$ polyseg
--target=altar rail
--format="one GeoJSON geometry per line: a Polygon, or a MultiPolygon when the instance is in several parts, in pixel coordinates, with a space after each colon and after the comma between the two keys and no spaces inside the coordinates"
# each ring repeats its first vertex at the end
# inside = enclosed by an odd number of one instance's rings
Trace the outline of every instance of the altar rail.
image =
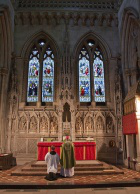
{"type": "MultiPolygon", "coordinates": [[[[76,160],[95,160],[96,158],[96,143],[94,142],[72,142],[74,143],[74,147],[75,155],[76,160]]],[[[39,161],[43,161],[47,152],[51,151],[50,150],[51,145],[54,145],[55,146],[55,150],[59,155],[60,157],[61,153],[61,150],[62,142],[39,142],[38,145],[38,159],[39,161]]]]}

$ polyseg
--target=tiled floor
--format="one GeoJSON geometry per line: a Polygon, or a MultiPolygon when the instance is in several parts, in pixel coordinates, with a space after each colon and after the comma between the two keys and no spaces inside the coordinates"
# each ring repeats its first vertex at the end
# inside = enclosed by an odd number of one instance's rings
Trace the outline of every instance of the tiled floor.
{"type": "Polygon", "coordinates": [[[13,169],[0,171],[0,185],[5,184],[24,184],[31,185],[29,184],[47,185],[77,185],[79,184],[84,185],[88,184],[107,183],[113,183],[126,182],[130,182],[134,181],[136,182],[140,182],[140,172],[137,172],[133,170],[127,169],[122,167],[123,171],[124,169],[124,174],[114,175],[105,175],[101,176],[99,175],[91,176],[93,175],[83,176],[75,176],[71,178],[58,178],[58,180],[54,181],[47,181],[44,176],[11,176],[11,173],[14,168],[18,168],[16,167],[14,167],[13,169]]]}
{"type": "Polygon", "coordinates": [[[138,194],[140,193],[140,189],[139,187],[127,188],[129,187],[123,188],[125,187],[121,187],[119,188],[105,188],[101,189],[103,188],[95,189],[91,188],[87,189],[75,189],[67,190],[69,189],[61,190],[63,189],[59,190],[47,190],[43,189],[45,190],[32,189],[28,190],[30,189],[19,189],[15,190],[11,189],[7,190],[0,190],[0,194],[19,193],[22,194],[20,193],[33,194],[138,194]]]}

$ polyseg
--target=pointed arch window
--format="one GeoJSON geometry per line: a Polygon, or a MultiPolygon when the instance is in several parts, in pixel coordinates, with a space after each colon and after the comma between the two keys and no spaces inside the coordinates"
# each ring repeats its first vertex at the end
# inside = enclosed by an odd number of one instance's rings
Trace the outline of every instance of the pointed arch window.
{"type": "Polygon", "coordinates": [[[45,55],[44,53],[43,68],[43,74],[42,91],[42,102],[53,102],[53,95],[54,89],[53,91],[54,85],[54,55],[50,47],[49,46],[46,50],[45,55]]]}
{"type": "Polygon", "coordinates": [[[27,96],[27,101],[30,102],[34,102],[38,101],[38,95],[39,79],[39,72],[40,68],[39,57],[39,53],[36,47],[34,47],[30,55],[29,63],[28,72],[28,81],[27,96]]]}
{"type": "Polygon", "coordinates": [[[103,57],[99,48],[97,47],[94,52],[94,57],[93,68],[94,84],[94,96],[95,102],[105,102],[105,91],[104,76],[104,70],[103,57]]]}
{"type": "Polygon", "coordinates": [[[36,102],[39,100],[42,102],[53,102],[54,98],[54,64],[55,66],[54,57],[55,59],[53,51],[50,45],[47,44],[45,40],[39,40],[39,42],[34,45],[32,50],[30,54],[28,68],[28,77],[27,96],[27,102],[36,102]],[[39,99],[39,95],[40,97],[42,99],[39,99]]]}
{"type": "Polygon", "coordinates": [[[102,53],[100,48],[97,44],[97,43],[92,40],[89,40],[85,42],[79,54],[79,101],[82,102],[89,102],[93,101],[98,102],[105,102],[105,92],[104,73],[104,61],[102,53]],[[91,93],[95,94],[92,97],[91,93]],[[93,80],[92,82],[90,81],[93,80]]]}
{"type": "Polygon", "coordinates": [[[90,83],[90,69],[89,56],[87,51],[85,47],[83,47],[79,55],[79,92],[80,102],[90,102],[91,100],[90,83]]]}

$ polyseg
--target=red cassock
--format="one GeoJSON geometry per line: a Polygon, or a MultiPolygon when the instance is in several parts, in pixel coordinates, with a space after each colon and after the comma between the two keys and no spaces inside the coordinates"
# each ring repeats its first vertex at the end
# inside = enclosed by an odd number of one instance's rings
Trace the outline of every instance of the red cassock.
{"type": "Polygon", "coordinates": [[[38,76],[38,70],[35,70],[35,75],[38,76]]]}
{"type": "Polygon", "coordinates": [[[50,69],[47,69],[47,73],[50,74],[50,69]]]}
{"type": "Polygon", "coordinates": [[[85,73],[87,76],[88,72],[88,68],[87,67],[85,73]]]}
{"type": "Polygon", "coordinates": [[[84,96],[85,92],[85,91],[82,87],[81,92],[81,96],[84,96]]]}

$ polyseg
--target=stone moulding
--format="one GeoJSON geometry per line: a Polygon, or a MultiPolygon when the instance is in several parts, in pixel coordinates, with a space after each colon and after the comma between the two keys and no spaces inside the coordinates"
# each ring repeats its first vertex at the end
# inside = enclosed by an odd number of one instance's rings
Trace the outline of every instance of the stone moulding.
{"type": "Polygon", "coordinates": [[[68,12],[55,11],[55,12],[48,11],[42,12],[33,12],[27,11],[29,12],[24,12],[20,11],[22,12],[17,12],[15,16],[15,25],[43,25],[45,24],[50,25],[55,22],[56,25],[60,25],[62,22],[63,19],[66,24],[70,24],[70,22],[71,20],[74,26],[80,25],[87,26],[85,25],[98,26],[106,26],[111,27],[118,26],[118,21],[117,14],[113,12],[106,12],[108,13],[102,12],[86,12],[82,13],[77,11],[77,12],[68,11],[68,12]]]}
{"type": "Polygon", "coordinates": [[[109,9],[118,10],[120,6],[121,2],[122,1],[114,0],[110,0],[106,1],[102,0],[70,0],[72,1],[66,0],[39,0],[41,1],[35,0],[16,0],[15,7],[17,9],[47,9],[80,9],[84,10],[82,9],[94,10],[94,9],[98,10],[105,9],[109,9]]]}

